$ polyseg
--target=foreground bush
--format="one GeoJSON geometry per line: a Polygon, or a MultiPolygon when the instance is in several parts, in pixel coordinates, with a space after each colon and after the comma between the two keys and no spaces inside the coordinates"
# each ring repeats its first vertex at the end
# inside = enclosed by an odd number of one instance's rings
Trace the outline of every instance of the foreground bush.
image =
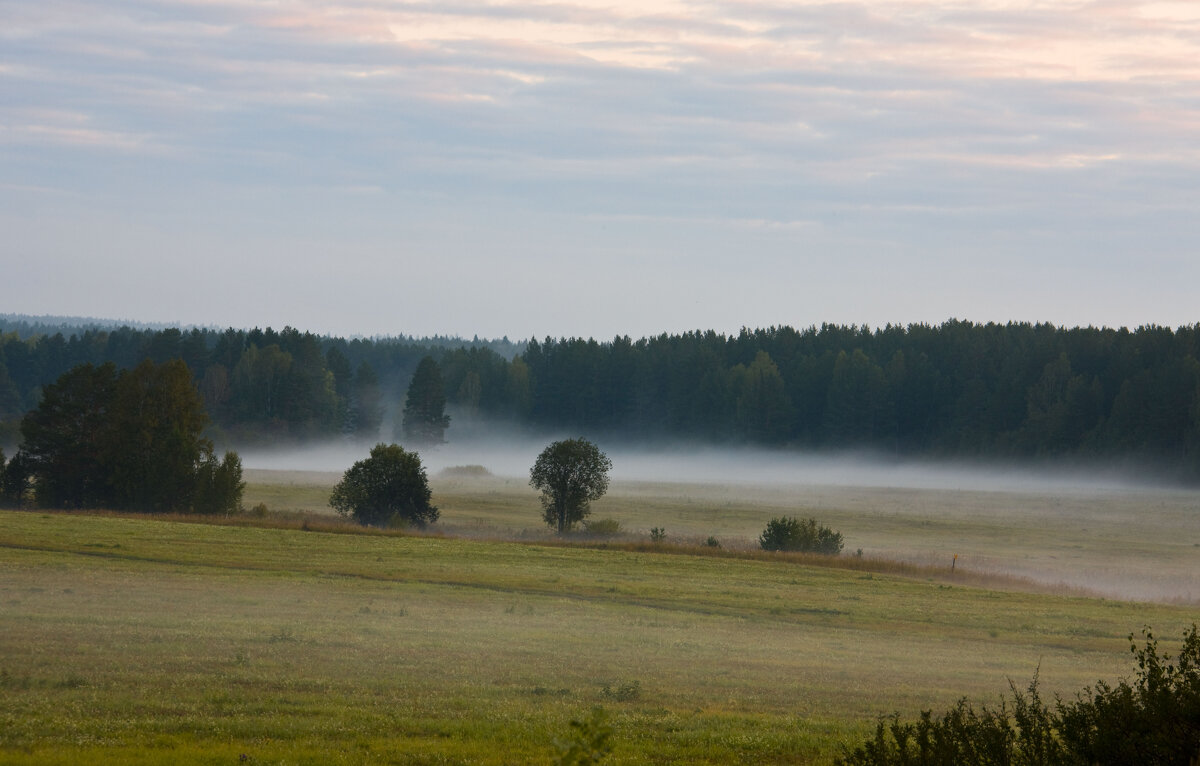
{"type": "Polygon", "coordinates": [[[837,556],[843,548],[843,539],[841,534],[827,527],[817,525],[815,519],[801,520],[786,516],[771,519],[759,540],[761,548],[768,551],[788,551],[811,552],[837,556]]]}
{"type": "Polygon", "coordinates": [[[1144,630],[1145,648],[1139,648],[1129,636],[1139,673],[1133,685],[1123,680],[1115,688],[1103,682],[1083,690],[1073,701],[1058,700],[1052,709],[1037,695],[1037,676],[1024,694],[1013,688],[1011,710],[1005,700],[997,711],[984,707],[978,712],[964,700],[938,719],[926,710],[916,723],[903,723],[896,717],[879,723],[872,739],[834,761],[842,766],[958,766],[964,764],[992,764],[1008,766],[1192,766],[1200,762],[1200,636],[1194,623],[1174,663],[1169,655],[1159,655],[1155,636],[1144,630]]]}

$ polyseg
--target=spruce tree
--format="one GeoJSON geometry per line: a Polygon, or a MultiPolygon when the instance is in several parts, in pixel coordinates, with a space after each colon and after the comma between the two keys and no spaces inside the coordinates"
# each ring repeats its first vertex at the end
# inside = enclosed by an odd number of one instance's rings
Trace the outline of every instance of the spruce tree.
{"type": "Polygon", "coordinates": [[[404,440],[421,445],[439,444],[444,442],[444,432],[451,420],[444,412],[446,401],[443,379],[437,362],[430,356],[425,356],[418,365],[407,392],[402,424],[404,440]]]}

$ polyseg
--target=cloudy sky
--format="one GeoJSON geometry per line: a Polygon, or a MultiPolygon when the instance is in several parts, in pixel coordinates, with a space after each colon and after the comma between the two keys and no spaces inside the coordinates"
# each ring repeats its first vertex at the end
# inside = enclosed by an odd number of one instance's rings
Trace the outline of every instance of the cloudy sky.
{"type": "Polygon", "coordinates": [[[1192,324],[1200,317],[1200,2],[1117,0],[730,0],[564,0],[560,2],[336,0],[4,0],[0,13],[0,312],[79,315],[226,326],[283,325],[339,334],[585,335],[599,337],[779,324],[940,322],[946,319],[1048,321],[1062,325],[1192,324]]]}

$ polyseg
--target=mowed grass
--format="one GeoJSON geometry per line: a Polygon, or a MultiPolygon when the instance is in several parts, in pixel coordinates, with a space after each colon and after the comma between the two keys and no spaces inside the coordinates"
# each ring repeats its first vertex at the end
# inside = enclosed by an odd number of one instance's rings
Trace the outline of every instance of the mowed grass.
{"type": "Polygon", "coordinates": [[[2,512],[0,516],[0,761],[20,763],[548,763],[571,721],[601,704],[611,713],[616,733],[613,763],[828,763],[841,743],[856,743],[882,714],[944,708],[960,696],[993,703],[1012,680],[1023,686],[1038,670],[1044,692],[1070,694],[1091,682],[1132,674],[1126,636],[1147,624],[1173,640],[1195,619],[1194,609],[1044,594],[982,590],[946,581],[806,565],[790,560],[755,560],[451,538],[345,534],[91,515],[2,512]]]}
{"type": "MultiPolygon", "coordinates": [[[[792,485],[691,484],[615,481],[605,497],[593,504],[593,518],[617,519],[630,538],[648,539],[651,527],[665,528],[668,542],[701,543],[712,535],[727,549],[751,549],[770,518],[782,515],[812,518],[843,533],[848,555],[862,548],[864,556],[948,569],[957,553],[957,569],[981,575],[1016,576],[1067,592],[1085,591],[1112,597],[1200,605],[1200,497],[1195,491],[1163,489],[1036,491],[1000,491],[792,485]]],[[[491,538],[548,539],[536,494],[520,477],[463,478],[436,474],[430,477],[435,501],[441,511],[440,527],[452,535],[491,538]]],[[[248,470],[247,506],[263,501],[273,510],[331,514],[327,496],[340,475],[334,473],[248,470]]]]}

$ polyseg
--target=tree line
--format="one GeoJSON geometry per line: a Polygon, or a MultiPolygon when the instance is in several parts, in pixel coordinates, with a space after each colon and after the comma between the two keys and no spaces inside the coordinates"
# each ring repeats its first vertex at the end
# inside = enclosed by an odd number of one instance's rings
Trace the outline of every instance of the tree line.
{"type": "Polygon", "coordinates": [[[617,431],[647,437],[665,435],[718,441],[828,448],[870,448],[905,454],[1018,456],[1069,455],[1131,455],[1174,460],[1197,469],[1200,432],[1200,327],[1119,329],[1089,328],[1062,329],[1046,324],[976,324],[951,320],[941,325],[888,326],[880,329],[826,325],[805,330],[779,327],[723,335],[713,332],[664,335],[636,341],[620,337],[609,343],[577,339],[531,342],[523,357],[534,385],[530,418],[541,425],[617,431]]]}
{"type": "MultiPolygon", "coordinates": [[[[181,359],[190,371],[211,418],[210,433],[219,440],[239,443],[336,435],[359,436],[367,440],[402,430],[402,409],[409,383],[422,358],[434,356],[453,382],[452,399],[469,416],[485,409],[490,414],[507,413],[506,401],[524,402],[529,396],[507,384],[510,362],[501,352],[513,354],[523,346],[509,342],[438,338],[422,340],[408,338],[350,339],[322,337],[293,328],[240,330],[110,327],[90,325],[65,334],[60,324],[45,328],[25,322],[0,322],[7,329],[0,337],[0,444],[16,445],[20,418],[40,402],[44,387],[78,365],[112,363],[119,369],[131,369],[146,359],[159,365],[173,359],[181,359]]],[[[514,373],[520,388],[520,365],[514,373]]]]}
{"type": "Polygon", "coordinates": [[[1129,456],[1159,460],[1200,472],[1200,327],[1066,328],[1031,323],[983,324],[952,320],[939,325],[774,327],[729,334],[699,331],[634,339],[548,338],[496,347],[463,341],[457,347],[401,338],[351,339],[318,336],[291,328],[242,330],[90,328],[68,335],[0,335],[0,421],[12,424],[39,401],[42,387],[75,364],[113,362],[119,369],[131,368],[143,360],[182,359],[194,377],[217,434],[236,440],[345,434],[371,439],[399,434],[406,394],[418,365],[427,357],[436,365],[448,413],[459,427],[476,419],[645,440],[683,438],[712,442],[821,448],[868,448],[906,455],[1034,457],[1045,456],[1129,456]]]}

